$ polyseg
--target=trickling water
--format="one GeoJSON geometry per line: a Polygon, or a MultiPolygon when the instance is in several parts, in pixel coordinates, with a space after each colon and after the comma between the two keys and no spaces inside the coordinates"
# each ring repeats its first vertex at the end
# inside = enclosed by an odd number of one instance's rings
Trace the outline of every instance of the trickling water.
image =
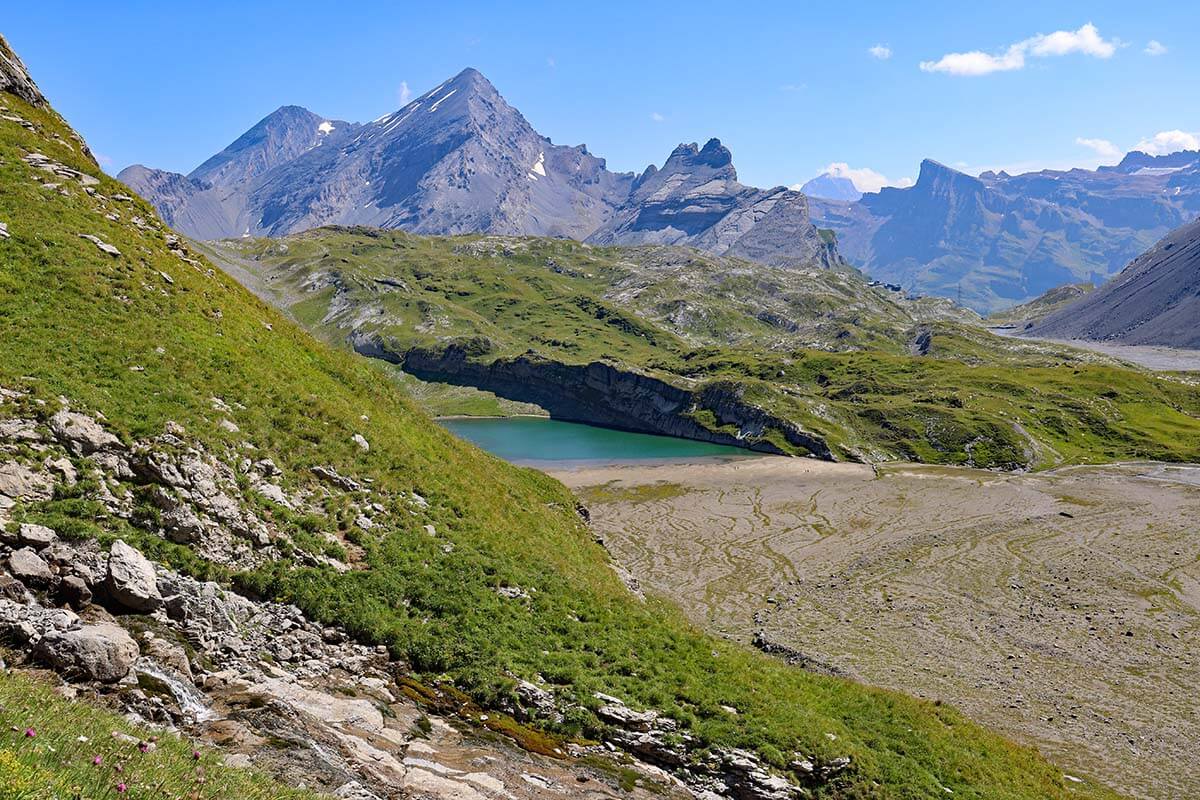
{"type": "Polygon", "coordinates": [[[194,722],[203,722],[213,718],[217,715],[210,707],[205,696],[191,684],[180,680],[176,676],[160,667],[152,659],[140,658],[135,666],[138,672],[164,684],[171,693],[183,714],[194,722]]]}

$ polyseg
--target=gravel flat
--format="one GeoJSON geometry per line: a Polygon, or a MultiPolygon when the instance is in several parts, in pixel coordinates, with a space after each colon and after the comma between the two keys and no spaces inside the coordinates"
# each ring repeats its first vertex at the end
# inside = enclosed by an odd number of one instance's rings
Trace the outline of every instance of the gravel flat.
{"type": "Polygon", "coordinates": [[[650,591],[673,598],[697,624],[729,637],[749,642],[756,631],[858,680],[952,703],[981,722],[1039,748],[1071,774],[1091,775],[1137,798],[1200,797],[1200,734],[1200,502],[1200,468],[1150,464],[1076,468],[1022,475],[907,465],[872,467],[763,457],[734,463],[585,469],[557,473],[590,507],[594,527],[618,561],[650,591]]]}

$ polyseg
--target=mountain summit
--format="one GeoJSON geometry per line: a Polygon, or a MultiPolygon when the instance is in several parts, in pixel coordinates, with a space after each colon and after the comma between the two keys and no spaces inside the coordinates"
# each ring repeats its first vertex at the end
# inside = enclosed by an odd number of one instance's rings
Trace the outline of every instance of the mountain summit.
{"type": "Polygon", "coordinates": [[[118,176],[153,202],[166,220],[188,235],[202,239],[281,235],[330,224],[365,225],[444,235],[478,232],[513,235],[540,235],[610,243],[672,242],[785,264],[835,263],[833,249],[811,225],[803,195],[780,188],[764,192],[738,183],[731,152],[718,140],[678,146],[661,169],[651,166],[640,176],[613,172],[584,146],[559,146],[537,132],[479,71],[468,68],[396,111],[363,125],[329,120],[300,107],[284,105],[186,176],[134,165],[118,176]]]}

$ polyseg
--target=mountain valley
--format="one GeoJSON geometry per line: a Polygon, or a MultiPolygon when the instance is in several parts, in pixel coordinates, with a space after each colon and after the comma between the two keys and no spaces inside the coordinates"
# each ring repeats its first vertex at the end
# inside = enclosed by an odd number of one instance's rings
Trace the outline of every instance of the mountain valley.
{"type": "MultiPolygon", "coordinates": [[[[802,186],[742,184],[730,148],[714,137],[677,145],[663,163],[619,173],[591,151],[545,138],[478,70],[467,68],[418,97],[400,81],[398,110],[362,124],[284,104],[186,175],[137,164],[106,175],[111,134],[79,136],[0,36],[0,800],[231,798],[262,800],[933,800],[1156,800],[1200,793],[1200,683],[1193,646],[1200,616],[1200,327],[1200,154],[1185,131],[1095,170],[966,173],[926,159],[913,185],[860,192],[887,179],[839,162],[802,186]]],[[[1075,54],[1091,25],[1013,44],[1007,54],[953,53],[910,70],[1023,69],[1015,60],[1075,54]]],[[[307,81],[351,92],[333,65],[345,46],[290,77],[270,66],[233,109],[196,105],[228,120],[307,81]]],[[[495,52],[494,40],[458,44],[446,32],[424,74],[495,52]]],[[[44,82],[74,115],[94,77],[48,71],[44,82]]],[[[666,152],[679,113],[658,102],[638,112],[666,152]]],[[[139,76],[102,76],[147,104],[159,77],[149,61],[139,76]]],[[[539,70],[577,82],[576,66],[532,51],[539,70]]],[[[894,66],[888,44],[857,53],[877,71],[894,66]]],[[[280,42],[312,23],[306,10],[277,31],[280,42]]],[[[806,85],[778,90],[810,113],[806,85]]],[[[207,49],[172,55],[193,69],[207,49]]],[[[200,97],[170,84],[172,102],[200,97]]]]}

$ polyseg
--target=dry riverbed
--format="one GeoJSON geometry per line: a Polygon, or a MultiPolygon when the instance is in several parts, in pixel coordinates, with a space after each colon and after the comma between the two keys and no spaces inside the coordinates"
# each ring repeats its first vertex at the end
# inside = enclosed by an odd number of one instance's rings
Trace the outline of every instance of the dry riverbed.
{"type": "Polygon", "coordinates": [[[952,703],[978,720],[1040,749],[1070,772],[1087,773],[1139,798],[1200,797],[1200,570],[1200,468],[1140,464],[1064,469],[1030,476],[910,465],[879,467],[765,457],[730,463],[592,468],[555,473],[588,503],[594,526],[618,561],[648,590],[674,598],[697,624],[729,637],[750,642],[756,632],[853,678],[952,703]]]}

